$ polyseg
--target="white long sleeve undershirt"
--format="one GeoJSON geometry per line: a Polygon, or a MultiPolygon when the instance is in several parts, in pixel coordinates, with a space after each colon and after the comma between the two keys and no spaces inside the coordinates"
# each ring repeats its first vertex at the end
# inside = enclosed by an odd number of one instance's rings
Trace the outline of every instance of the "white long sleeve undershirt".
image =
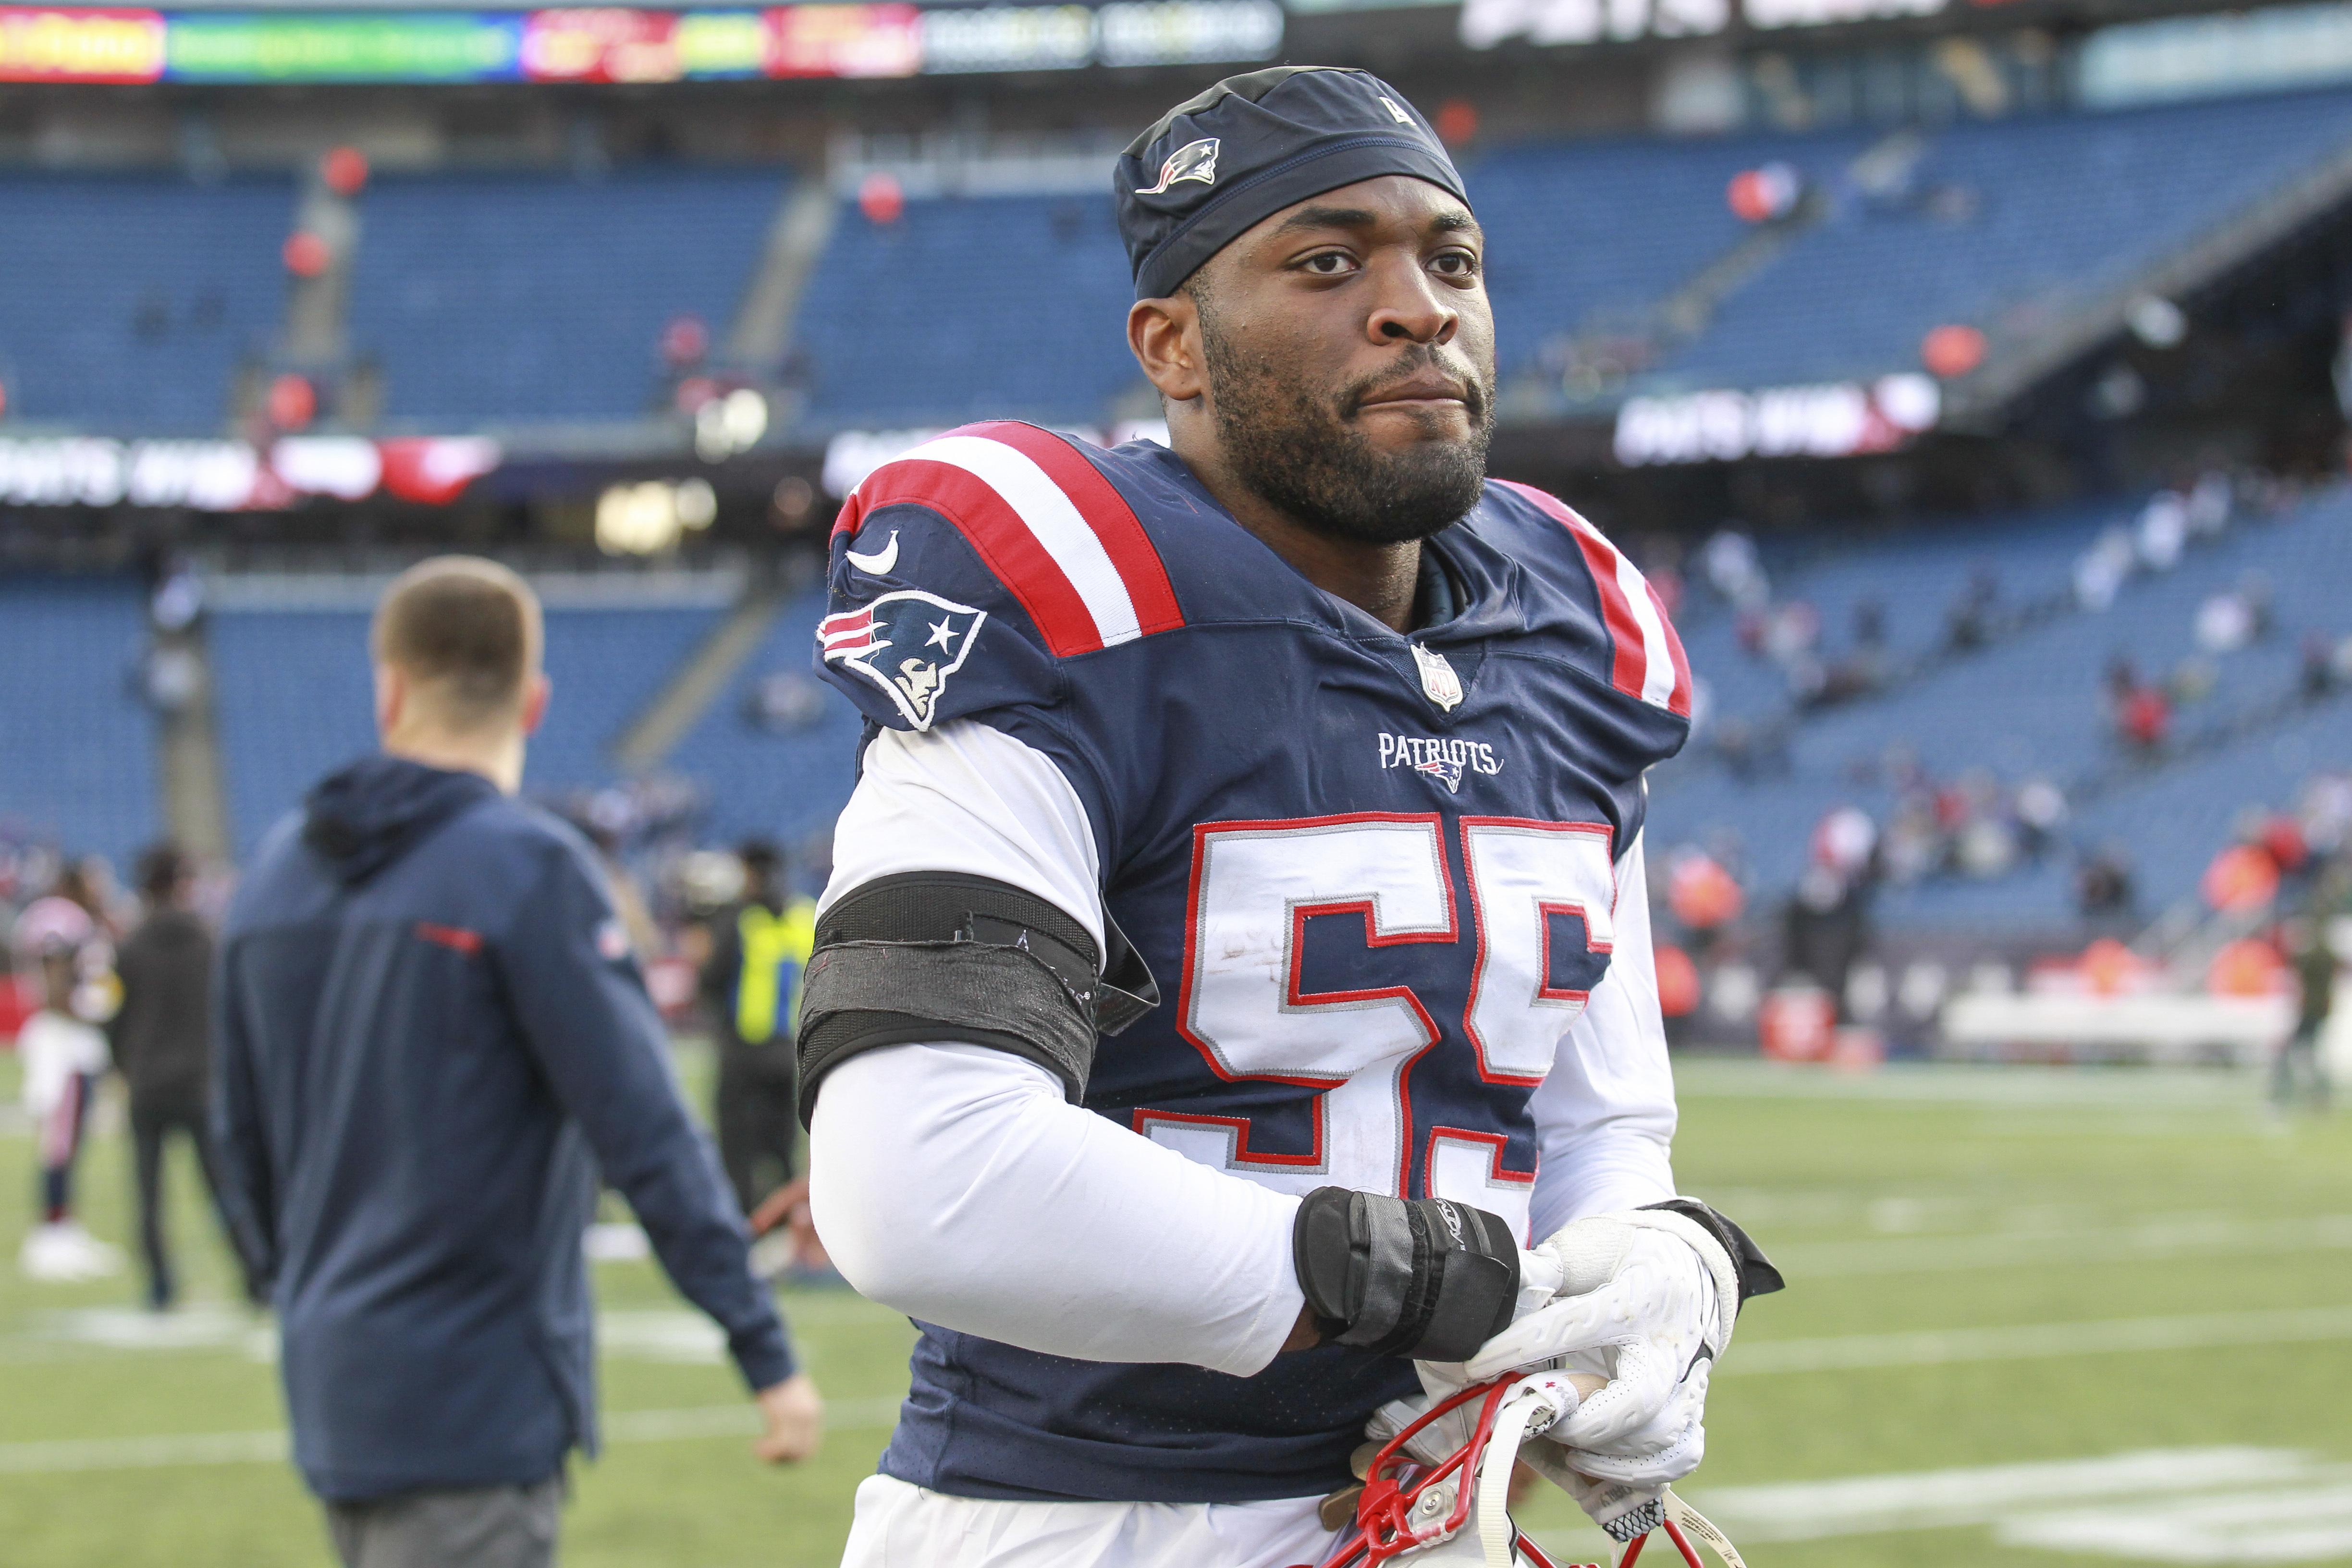
{"type": "MultiPolygon", "coordinates": [[[[1240,1375],[1260,1371],[1280,1349],[1304,1301],[1290,1259],[1296,1198],[1196,1162],[1065,1100],[1060,1082],[1035,1062],[981,1046],[944,1043],[882,1047],[848,1059],[824,1078],[811,1130],[812,1202],[817,1226],[843,1274],[863,1293],[922,1321],[1055,1355],[1105,1362],[1183,1362],[1240,1375]]],[[[836,830],[835,872],[825,902],[878,876],[919,868],[992,876],[1052,900],[1100,937],[1103,921],[1096,846],[1081,801],[1051,760],[975,721],[957,721],[924,735],[885,731],[868,749],[860,783],[836,830]]],[[[1672,1197],[1674,1100],[1654,986],[1639,840],[1621,861],[1613,959],[1533,1099],[1540,1163],[1530,1216],[1538,1237],[1577,1216],[1672,1197]]]]}

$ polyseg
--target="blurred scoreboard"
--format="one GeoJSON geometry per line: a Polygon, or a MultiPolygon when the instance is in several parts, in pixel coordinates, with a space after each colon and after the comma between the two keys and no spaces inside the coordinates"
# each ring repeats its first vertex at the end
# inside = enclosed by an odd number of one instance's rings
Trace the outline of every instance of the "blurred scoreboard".
{"type": "Polygon", "coordinates": [[[495,82],[499,81],[654,83],[692,79],[904,77],[932,74],[1243,61],[1271,58],[1281,50],[1285,15],[1275,0],[1115,0],[1104,5],[994,5],[928,8],[902,3],[799,5],[745,10],[604,7],[501,12],[157,11],[122,8],[0,6],[0,80],[93,83],[495,82]]]}

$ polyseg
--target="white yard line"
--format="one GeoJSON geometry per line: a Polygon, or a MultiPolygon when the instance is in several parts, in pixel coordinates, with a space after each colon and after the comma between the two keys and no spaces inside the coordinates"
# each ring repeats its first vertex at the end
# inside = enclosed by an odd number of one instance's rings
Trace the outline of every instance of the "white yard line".
{"type": "MultiPolygon", "coordinates": [[[[2352,1308],[2310,1309],[1741,1342],[1725,1363],[1725,1373],[1759,1374],[2032,1359],[2062,1355],[2352,1339],[2352,1308]]],[[[58,1440],[0,1445],[0,1474],[252,1462],[282,1458],[287,1449],[283,1432],[264,1431],[159,1436],[58,1440]]],[[[720,1405],[685,1409],[609,1413],[604,1419],[608,1441],[625,1443],[750,1434],[753,1429],[748,1406],[720,1405]]],[[[828,1426],[838,1431],[886,1429],[896,1423],[897,1401],[888,1399],[842,1399],[829,1405],[828,1426]]]]}
{"type": "Polygon", "coordinates": [[[2013,1518],[1997,1523],[1994,1537],[2002,1544],[2065,1552],[2095,1552],[2152,1562],[2190,1564],[2268,1564],[2336,1559],[2352,1554],[2352,1484],[2250,1489],[2188,1498],[2151,1497],[2125,1504],[2013,1518]]]}
{"type": "Polygon", "coordinates": [[[2262,1079],[2258,1074],[2225,1070],[2049,1067],[2011,1064],[1898,1063],[1863,1072],[1813,1065],[1767,1063],[1755,1058],[1682,1057],[1674,1063],[1677,1086],[1684,1094],[1697,1097],[1818,1099],[1982,1104],[2032,1110],[2087,1106],[2259,1110],[2262,1079]]]}
{"type": "Polygon", "coordinates": [[[1723,1373],[1753,1374],[2035,1359],[2058,1356],[2352,1339],[2352,1306],[2190,1315],[1739,1342],[1726,1357],[1723,1373]]]}
{"type": "Polygon", "coordinates": [[[1821,1278],[2126,1261],[2198,1254],[2247,1256],[2352,1249],[2352,1215],[2335,1215],[2245,1224],[2221,1218],[2179,1221],[2158,1220],[2114,1227],[2043,1233],[1924,1236],[1864,1241],[1794,1243],[1772,1247],[1773,1258],[1791,1279],[1809,1280],[1821,1278]]]}
{"type": "MultiPolygon", "coordinates": [[[[0,1444],[0,1475],[99,1471],[283,1461],[289,1457],[289,1436],[282,1429],[120,1438],[73,1439],[0,1444]]],[[[603,1417],[604,1438],[614,1445],[754,1435],[759,1424],[748,1403],[678,1409],[612,1412],[603,1417]]],[[[884,1430],[895,1425],[898,1405],[897,1399],[835,1399],[827,1404],[827,1429],[835,1432],[884,1430]]]]}
{"type": "Polygon", "coordinates": [[[2025,1463],[1697,1490],[1693,1497],[1738,1540],[1797,1541],[1885,1531],[1952,1526],[1993,1521],[2026,1507],[2260,1483],[2274,1484],[2311,1469],[2311,1456],[2297,1450],[2221,1447],[2134,1452],[2079,1460],[2025,1463]]]}
{"type": "Polygon", "coordinates": [[[2305,1451],[2235,1447],[2143,1451],[2087,1459],[2028,1463],[1694,1491],[1695,1500],[1738,1541],[1791,1542],[1912,1530],[1989,1525],[2000,1545],[2186,1564],[2257,1564],[2312,1562],[2352,1554],[2352,1468],[2322,1463],[2305,1451]]]}

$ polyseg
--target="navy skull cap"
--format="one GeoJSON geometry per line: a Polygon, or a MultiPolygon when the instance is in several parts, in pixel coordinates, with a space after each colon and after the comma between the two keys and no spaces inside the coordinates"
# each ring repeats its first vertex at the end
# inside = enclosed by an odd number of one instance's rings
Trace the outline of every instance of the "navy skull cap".
{"type": "Polygon", "coordinates": [[[1139,300],[1168,296],[1215,252],[1269,216],[1325,192],[1368,179],[1397,174],[1423,179],[1468,203],[1458,174],[1430,125],[1400,92],[1365,71],[1340,68],[1278,67],[1229,78],[1173,109],[1125,150],[1113,174],[1118,226],[1130,258],[1139,300]]]}

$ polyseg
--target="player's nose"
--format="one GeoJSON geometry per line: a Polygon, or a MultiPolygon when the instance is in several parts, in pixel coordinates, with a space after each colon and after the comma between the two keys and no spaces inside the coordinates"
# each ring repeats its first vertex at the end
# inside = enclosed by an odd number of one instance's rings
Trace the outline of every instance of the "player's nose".
{"type": "Polygon", "coordinates": [[[1377,343],[1386,347],[1406,342],[1427,345],[1443,345],[1453,341],[1462,318],[1447,290],[1429,276],[1415,258],[1380,268],[1381,285],[1377,304],[1367,320],[1368,335],[1377,343]]]}

